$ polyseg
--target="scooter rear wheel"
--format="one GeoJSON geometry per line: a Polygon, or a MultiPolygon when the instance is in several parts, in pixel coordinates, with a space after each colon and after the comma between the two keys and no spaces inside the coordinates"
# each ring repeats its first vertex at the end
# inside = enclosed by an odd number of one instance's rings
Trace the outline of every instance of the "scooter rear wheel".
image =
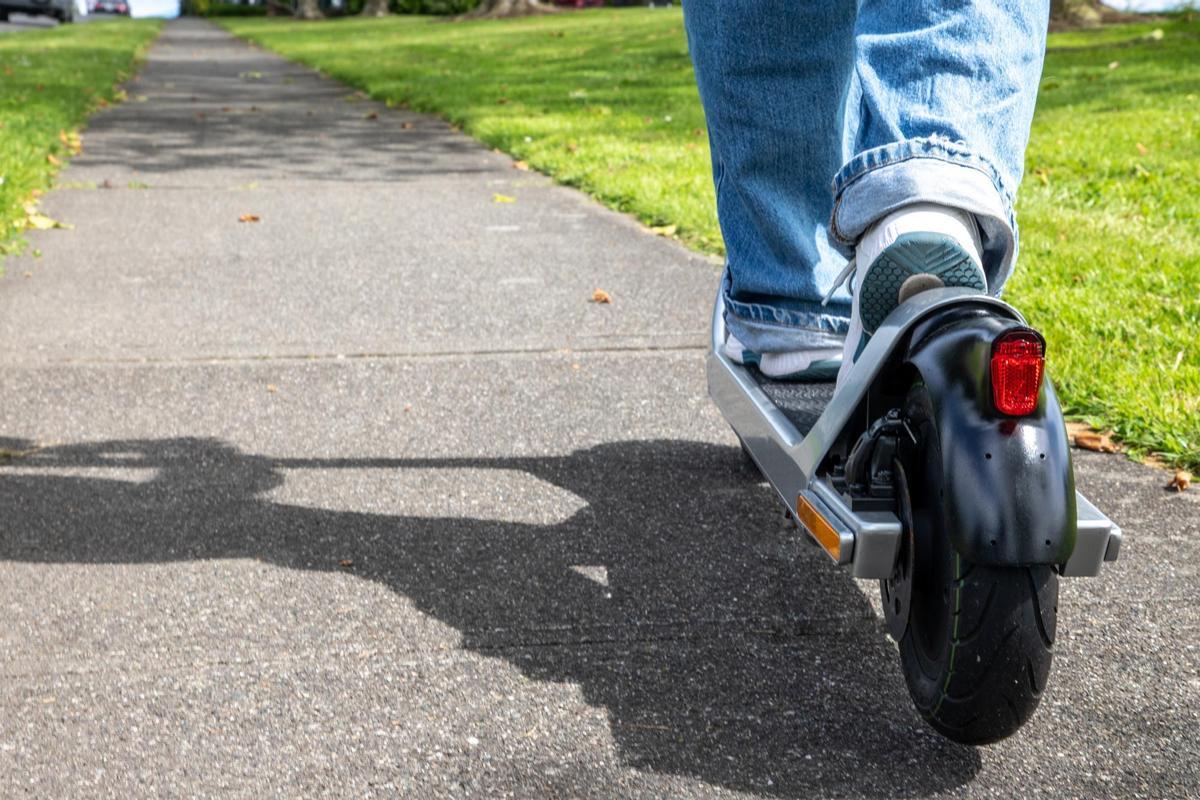
{"type": "Polygon", "coordinates": [[[983,745],[1011,735],[1029,719],[1039,703],[1049,675],[1056,624],[1058,584],[1056,572],[1050,566],[1000,567],[969,563],[955,552],[945,521],[941,451],[930,396],[923,383],[914,385],[906,401],[905,417],[916,441],[901,442],[897,458],[905,477],[898,488],[899,515],[911,529],[905,532],[906,544],[913,549],[905,567],[889,582],[880,582],[885,602],[899,594],[908,597],[907,619],[899,644],[903,673],[916,708],[932,727],[957,742],[983,745]]]}

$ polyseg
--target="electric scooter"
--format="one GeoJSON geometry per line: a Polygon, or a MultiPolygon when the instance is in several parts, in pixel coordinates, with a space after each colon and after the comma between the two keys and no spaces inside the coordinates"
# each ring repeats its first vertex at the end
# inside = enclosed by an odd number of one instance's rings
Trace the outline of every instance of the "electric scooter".
{"type": "Polygon", "coordinates": [[[879,579],[886,626],[898,645],[903,674],[917,711],[938,732],[961,743],[985,744],[1010,736],[1032,716],[1047,684],[1055,636],[1059,577],[1098,576],[1103,562],[1117,559],[1122,539],[1120,528],[1075,490],[1068,436],[1052,383],[1044,373],[1045,341],[1008,303],[968,288],[933,288],[908,296],[881,324],[841,383],[777,383],[723,355],[726,332],[720,295],[714,311],[707,377],[710,395],[739,438],[745,453],[775,490],[787,511],[837,565],[847,567],[856,578],[879,579]]]}

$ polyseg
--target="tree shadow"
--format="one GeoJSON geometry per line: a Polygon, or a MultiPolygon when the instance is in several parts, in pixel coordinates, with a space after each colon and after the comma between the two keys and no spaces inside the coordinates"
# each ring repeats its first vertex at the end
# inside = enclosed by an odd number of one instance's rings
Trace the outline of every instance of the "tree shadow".
{"type": "MultiPolygon", "coordinates": [[[[897,796],[935,793],[967,783],[981,767],[977,751],[950,743],[925,729],[911,708],[891,645],[857,584],[786,527],[736,449],[686,441],[636,441],[602,445],[557,458],[393,458],[280,459],[248,454],[215,439],[119,440],[49,447],[0,463],[0,559],[52,563],[144,563],[253,557],[294,569],[336,571],[341,559],[353,559],[355,574],[401,593],[419,609],[461,632],[463,647],[506,661],[533,679],[578,684],[587,703],[606,709],[621,761],[628,766],[781,797],[840,795],[897,796]],[[553,524],[529,524],[460,517],[428,518],[327,510],[287,505],[268,496],[298,470],[342,470],[456,469],[521,471],[570,492],[586,503],[569,518],[553,524]],[[150,470],[144,483],[105,477],[105,468],[150,470]],[[603,565],[606,581],[579,571],[581,565],[603,565]]],[[[0,439],[1,449],[24,451],[30,443],[0,439]]]]}

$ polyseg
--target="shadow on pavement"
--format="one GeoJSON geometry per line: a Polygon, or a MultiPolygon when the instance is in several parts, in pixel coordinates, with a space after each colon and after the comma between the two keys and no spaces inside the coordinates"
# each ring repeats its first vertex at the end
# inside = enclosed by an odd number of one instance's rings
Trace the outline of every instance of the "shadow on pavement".
{"type": "MultiPolygon", "coordinates": [[[[775,796],[845,795],[893,796],[936,793],[964,784],[980,769],[978,752],[945,741],[924,728],[910,707],[892,648],[858,586],[781,525],[762,525],[768,492],[751,477],[737,449],[684,441],[637,441],[602,445],[563,457],[475,459],[278,459],[242,453],[218,440],[181,438],[57,446],[0,462],[0,559],[57,563],[150,563],[197,559],[255,558],[296,569],[336,571],[341,559],[353,558],[355,573],[405,595],[422,611],[461,631],[463,647],[505,660],[533,679],[578,684],[588,703],[605,708],[622,762],[627,766],[775,796]],[[522,471],[580,496],[587,504],[560,524],[540,525],[455,517],[427,518],[332,511],[279,504],[266,496],[294,470],[502,469],[522,471]],[[108,479],[97,468],[153,469],[147,482],[108,479]],[[571,568],[577,565],[606,565],[607,586],[571,568]]],[[[27,443],[0,439],[0,448],[22,450],[27,443]]]]}

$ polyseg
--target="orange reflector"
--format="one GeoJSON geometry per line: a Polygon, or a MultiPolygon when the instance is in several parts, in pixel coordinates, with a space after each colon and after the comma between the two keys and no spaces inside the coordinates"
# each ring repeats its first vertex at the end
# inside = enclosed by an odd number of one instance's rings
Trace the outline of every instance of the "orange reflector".
{"type": "Polygon", "coordinates": [[[836,562],[841,563],[840,553],[841,537],[833,527],[802,494],[797,500],[797,518],[814,537],[819,544],[836,562]]]}

